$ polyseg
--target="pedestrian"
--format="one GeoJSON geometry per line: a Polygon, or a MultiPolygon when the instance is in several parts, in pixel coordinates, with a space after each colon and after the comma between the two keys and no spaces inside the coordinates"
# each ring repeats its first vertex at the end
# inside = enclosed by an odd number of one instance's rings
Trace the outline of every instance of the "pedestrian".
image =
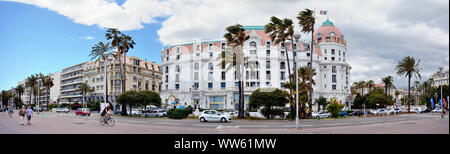
{"type": "Polygon", "coordinates": [[[28,123],[26,124],[31,125],[30,120],[31,122],[31,118],[33,111],[30,106],[29,108],[28,106],[28,109],[26,111],[28,123]]]}
{"type": "Polygon", "coordinates": [[[8,107],[9,111],[9,114],[12,119],[13,110],[12,106],[10,106],[8,107]]]}
{"type": "Polygon", "coordinates": [[[23,105],[21,110],[19,112],[20,124],[23,125],[24,125],[25,117],[26,109],[24,105],[23,105]]]}

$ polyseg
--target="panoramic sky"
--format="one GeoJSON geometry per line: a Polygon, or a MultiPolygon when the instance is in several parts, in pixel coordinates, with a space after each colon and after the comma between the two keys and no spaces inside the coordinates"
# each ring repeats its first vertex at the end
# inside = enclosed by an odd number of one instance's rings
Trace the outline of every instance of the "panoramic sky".
{"type": "MultiPolygon", "coordinates": [[[[427,79],[442,65],[446,71],[449,66],[449,0],[443,0],[319,0],[5,0],[0,0],[0,90],[9,89],[31,74],[42,72],[46,74],[59,71],[66,67],[90,60],[89,54],[91,47],[100,41],[107,41],[104,36],[106,28],[114,27],[133,37],[136,43],[135,48],[127,55],[139,57],[150,62],[161,63],[160,51],[168,44],[187,41],[191,41],[195,38],[211,39],[223,36],[225,27],[238,23],[245,25],[263,25],[267,24],[271,16],[293,19],[297,23],[296,17],[299,11],[309,8],[317,11],[324,10],[329,11],[327,16],[316,14],[318,18],[316,29],[328,18],[343,32],[348,43],[347,62],[353,67],[351,71],[351,82],[363,80],[373,80],[377,83],[381,82],[380,78],[390,75],[394,76],[394,86],[401,88],[407,88],[407,81],[405,77],[396,75],[395,66],[400,59],[405,56],[412,56],[420,60],[422,81],[427,79]]],[[[302,34],[302,38],[310,38],[309,34],[302,34]]],[[[301,29],[296,25],[296,32],[301,29]]]]}

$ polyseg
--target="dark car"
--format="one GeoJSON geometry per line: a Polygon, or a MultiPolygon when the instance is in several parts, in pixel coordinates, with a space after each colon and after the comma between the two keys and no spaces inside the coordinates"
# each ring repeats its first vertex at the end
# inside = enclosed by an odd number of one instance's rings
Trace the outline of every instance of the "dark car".
{"type": "Polygon", "coordinates": [[[339,114],[340,118],[341,117],[347,116],[347,112],[345,111],[340,111],[339,114]]]}
{"type": "Polygon", "coordinates": [[[420,112],[421,113],[430,113],[432,110],[429,108],[426,109],[420,112]]]}
{"type": "Polygon", "coordinates": [[[352,113],[352,116],[363,116],[364,114],[364,113],[360,111],[356,111],[352,113]]]}

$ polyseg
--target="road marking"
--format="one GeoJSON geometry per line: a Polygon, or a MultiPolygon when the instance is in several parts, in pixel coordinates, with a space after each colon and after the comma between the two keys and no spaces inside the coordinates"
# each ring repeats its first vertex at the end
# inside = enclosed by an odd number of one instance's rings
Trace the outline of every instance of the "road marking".
{"type": "Polygon", "coordinates": [[[219,125],[215,128],[218,129],[225,129],[223,128],[227,129],[225,128],[232,129],[237,129],[241,126],[225,126],[219,125]]]}
{"type": "Polygon", "coordinates": [[[174,125],[182,125],[179,123],[164,123],[158,122],[160,123],[154,123],[157,124],[162,124],[165,125],[163,124],[174,125]]]}

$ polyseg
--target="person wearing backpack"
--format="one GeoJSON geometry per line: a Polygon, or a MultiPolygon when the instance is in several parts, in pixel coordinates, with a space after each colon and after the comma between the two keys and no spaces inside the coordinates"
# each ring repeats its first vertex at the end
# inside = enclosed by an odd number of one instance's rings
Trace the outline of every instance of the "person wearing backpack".
{"type": "Polygon", "coordinates": [[[26,110],[24,104],[19,112],[20,124],[23,125],[24,125],[25,117],[26,110]]]}

